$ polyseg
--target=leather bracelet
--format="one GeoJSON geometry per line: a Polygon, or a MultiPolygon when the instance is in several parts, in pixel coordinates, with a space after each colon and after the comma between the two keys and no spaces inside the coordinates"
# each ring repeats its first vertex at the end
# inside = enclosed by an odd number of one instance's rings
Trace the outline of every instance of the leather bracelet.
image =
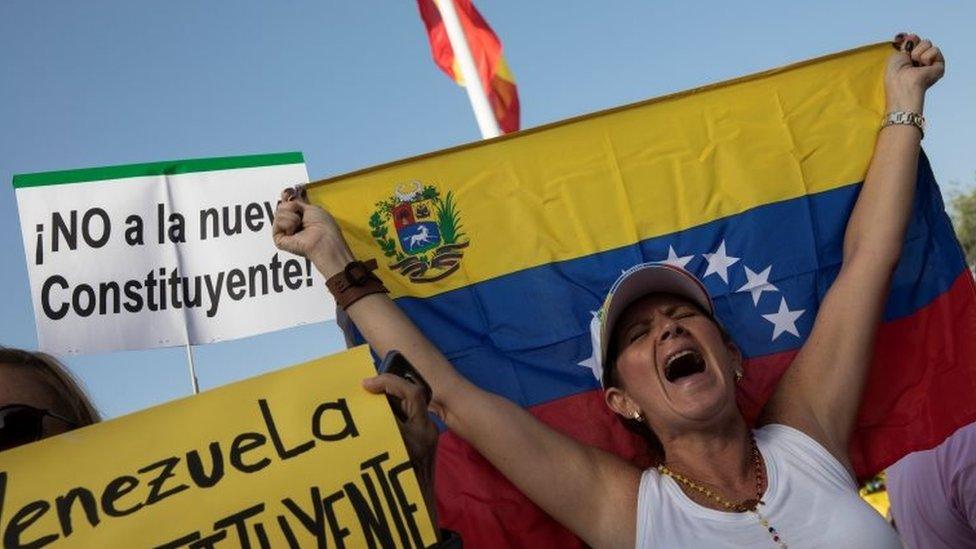
{"type": "Polygon", "coordinates": [[[354,303],[367,295],[378,293],[388,293],[389,291],[382,282],[372,271],[377,268],[377,262],[374,258],[365,262],[355,260],[346,265],[344,269],[329,278],[326,282],[326,286],[335,299],[337,305],[340,309],[345,310],[354,303]]]}
{"type": "Polygon", "coordinates": [[[881,130],[892,125],[910,125],[915,127],[921,132],[921,138],[924,138],[924,133],[925,119],[921,114],[913,112],[902,111],[888,112],[883,120],[881,130]]]}

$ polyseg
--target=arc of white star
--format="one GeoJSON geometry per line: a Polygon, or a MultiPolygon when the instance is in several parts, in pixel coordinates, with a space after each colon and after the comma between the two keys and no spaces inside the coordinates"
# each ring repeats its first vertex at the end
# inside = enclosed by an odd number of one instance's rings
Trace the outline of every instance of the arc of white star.
{"type": "Polygon", "coordinates": [[[598,380],[602,375],[602,369],[598,362],[596,354],[598,352],[596,348],[597,338],[594,334],[599,331],[599,310],[591,311],[592,316],[590,326],[591,336],[591,340],[594,345],[591,356],[577,363],[579,366],[590,369],[598,380]]]}
{"type": "Polygon", "coordinates": [[[594,354],[589,357],[577,363],[578,366],[589,369],[595,373],[596,373],[598,368],[597,361],[595,354],[594,354]]]}
{"type": "Polygon", "coordinates": [[[771,341],[775,341],[782,333],[787,332],[799,338],[799,332],[796,326],[796,321],[806,310],[789,310],[785,298],[781,298],[779,309],[776,313],[762,315],[765,319],[772,323],[774,327],[771,341]]]}
{"type": "Polygon", "coordinates": [[[666,259],[659,261],[656,263],[670,265],[684,269],[689,262],[695,257],[694,255],[684,256],[678,256],[673,247],[674,246],[669,245],[668,256],[666,259]]]}
{"type": "Polygon", "coordinates": [[[715,252],[710,254],[702,254],[708,262],[707,268],[703,278],[707,277],[711,274],[717,274],[728,285],[728,268],[737,262],[741,259],[737,257],[728,256],[726,252],[726,243],[724,238],[715,252]]]}
{"type": "Polygon", "coordinates": [[[770,266],[758,274],[754,272],[747,266],[745,266],[745,271],[747,278],[747,283],[737,290],[736,292],[750,291],[755,306],[757,305],[762,293],[766,291],[772,292],[779,291],[777,287],[768,281],[772,266],[770,266]]]}

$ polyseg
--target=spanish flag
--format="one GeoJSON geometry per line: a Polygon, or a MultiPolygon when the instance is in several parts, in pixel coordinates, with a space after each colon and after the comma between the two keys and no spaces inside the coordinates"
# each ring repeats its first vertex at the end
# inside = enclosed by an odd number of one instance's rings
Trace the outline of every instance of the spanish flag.
{"type": "MultiPolygon", "coordinates": [[[[519,103],[517,89],[512,75],[502,54],[502,46],[498,37],[469,0],[443,0],[453,1],[473,58],[499,128],[505,133],[519,131],[519,103]]],[[[427,29],[434,61],[445,73],[461,86],[465,85],[460,69],[457,64],[443,21],[434,0],[417,0],[420,13],[427,29]]]]}
{"type": "MultiPolygon", "coordinates": [[[[556,430],[647,467],[650,453],[609,411],[592,371],[591,321],[620,271],[643,261],[679,265],[700,277],[714,300],[716,312],[747,360],[738,404],[747,418],[754,418],[809,334],[822,299],[839,272],[845,228],[870,162],[885,106],[883,74],[891,46],[883,43],[755,75],[377,167],[311,184],[312,202],[342,206],[332,209],[357,257],[380,259],[380,275],[398,304],[468,379],[521,405],[556,430]]],[[[912,451],[935,446],[956,429],[976,420],[976,288],[952,229],[925,155],[919,161],[914,209],[875,344],[874,358],[849,451],[858,476],[868,477],[912,451]]],[[[437,483],[440,519],[473,546],[576,547],[581,542],[535,507],[475,451],[451,432],[444,432],[438,448],[437,483]]]]}

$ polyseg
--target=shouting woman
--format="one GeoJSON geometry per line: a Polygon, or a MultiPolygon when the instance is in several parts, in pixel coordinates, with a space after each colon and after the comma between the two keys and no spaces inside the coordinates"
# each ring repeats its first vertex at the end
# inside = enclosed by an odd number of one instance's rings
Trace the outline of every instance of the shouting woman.
{"type": "MultiPolygon", "coordinates": [[[[644,471],[614,455],[580,443],[545,426],[517,405],[478,388],[461,376],[388,297],[365,263],[356,262],[332,216],[287,190],[275,218],[273,238],[281,249],[307,256],[326,277],[337,301],[379,355],[397,348],[416,366],[432,388],[431,407],[456,434],[469,442],[540,507],[590,545],[598,547],[900,547],[898,537],[879,515],[859,499],[847,450],[891,276],[899,257],[913,199],[925,91],[944,74],[944,59],[938,48],[914,35],[899,34],[885,73],[887,111],[864,184],[846,229],[842,269],[822,303],[811,334],[766,405],[756,427],[750,429],[735,403],[735,383],[742,374],[742,356],[715,318],[709,296],[695,276],[667,265],[638,265],[624,273],[613,286],[603,306],[596,355],[601,359],[606,403],[618,415],[641,426],[663,451],[662,463],[644,471]]],[[[419,389],[394,376],[382,375],[363,382],[368,390],[403,396],[419,389]]]]}

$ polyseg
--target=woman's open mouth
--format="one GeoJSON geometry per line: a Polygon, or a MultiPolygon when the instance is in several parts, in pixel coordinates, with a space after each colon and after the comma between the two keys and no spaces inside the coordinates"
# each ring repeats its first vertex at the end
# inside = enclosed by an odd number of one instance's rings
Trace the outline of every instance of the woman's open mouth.
{"type": "Polygon", "coordinates": [[[664,368],[664,373],[665,377],[668,381],[673,383],[683,378],[705,371],[705,361],[701,354],[692,349],[688,349],[677,352],[668,358],[664,368]]]}

